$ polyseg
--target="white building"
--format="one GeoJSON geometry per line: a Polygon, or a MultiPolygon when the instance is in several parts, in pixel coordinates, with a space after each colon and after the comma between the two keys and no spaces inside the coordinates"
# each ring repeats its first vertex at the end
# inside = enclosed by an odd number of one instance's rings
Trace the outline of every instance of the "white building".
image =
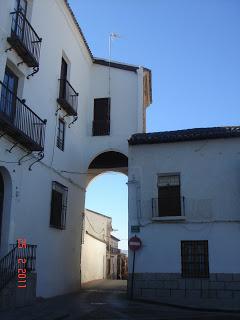
{"type": "Polygon", "coordinates": [[[110,245],[111,238],[112,224],[112,218],[94,211],[87,209],[86,208],[84,217],[83,240],[81,255],[81,282],[84,283],[89,282],[94,280],[98,280],[105,279],[110,276],[110,258],[108,249],[110,245]]]}
{"type": "Polygon", "coordinates": [[[117,63],[111,63],[109,84],[109,68],[108,61],[94,58],[78,24],[66,0],[43,0],[39,1],[23,0],[7,0],[0,2],[0,88],[1,95],[0,110],[0,193],[1,240],[0,253],[2,262],[9,249],[9,245],[15,243],[18,238],[25,239],[28,244],[37,245],[36,269],[37,273],[37,296],[47,297],[62,294],[76,290],[80,285],[80,270],[82,215],[84,211],[86,186],[96,175],[109,169],[127,173],[128,158],[128,145],[127,140],[132,133],[145,131],[145,109],[151,102],[151,70],[136,66],[117,63]]]}
{"type": "MultiPolygon", "coordinates": [[[[240,235],[240,181],[239,177],[240,159],[239,147],[240,141],[240,127],[222,127],[220,128],[207,128],[133,135],[129,141],[129,237],[133,236],[132,226],[140,226],[140,232],[136,234],[142,241],[142,248],[136,252],[134,291],[134,296],[164,302],[202,307],[227,308],[239,308],[240,302],[240,257],[239,253],[240,235]]],[[[133,253],[129,251],[129,272],[132,272],[133,253]]]]}
{"type": "Polygon", "coordinates": [[[119,261],[118,257],[120,254],[120,249],[118,249],[118,244],[120,240],[121,239],[116,238],[115,236],[111,235],[110,242],[110,278],[114,280],[116,280],[118,276],[118,267],[119,261]]]}

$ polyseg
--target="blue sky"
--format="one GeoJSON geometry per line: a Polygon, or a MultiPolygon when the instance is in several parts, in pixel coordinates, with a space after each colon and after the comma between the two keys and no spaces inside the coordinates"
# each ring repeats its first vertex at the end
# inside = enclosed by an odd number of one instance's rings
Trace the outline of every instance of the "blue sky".
{"type": "MultiPolygon", "coordinates": [[[[90,0],[86,1],[70,0],[71,5],[85,35],[94,56],[108,58],[108,36],[110,32],[117,32],[122,38],[113,42],[112,59],[144,66],[152,69],[153,79],[153,103],[147,113],[147,131],[159,131],[198,127],[203,127],[223,125],[238,125],[240,117],[240,43],[239,39],[240,29],[240,0],[234,0],[100,0],[90,0]]],[[[101,176],[90,185],[87,197],[87,206],[93,209],[98,209],[112,215],[115,222],[119,217],[118,207],[122,210],[120,214],[127,216],[127,198],[126,177],[118,175],[110,175],[107,177],[101,176]],[[112,203],[105,196],[105,203],[101,199],[107,194],[116,200],[112,203]],[[106,180],[104,187],[102,183],[106,180]]],[[[125,219],[118,226],[120,238],[124,238],[126,233],[125,219]]]]}

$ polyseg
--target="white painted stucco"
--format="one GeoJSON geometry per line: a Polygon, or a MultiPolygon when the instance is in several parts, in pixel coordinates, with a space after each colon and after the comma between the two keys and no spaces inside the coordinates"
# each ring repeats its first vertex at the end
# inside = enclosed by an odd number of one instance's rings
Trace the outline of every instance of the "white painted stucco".
{"type": "Polygon", "coordinates": [[[133,132],[144,130],[144,120],[142,100],[143,90],[143,76],[141,70],[137,72],[116,69],[112,68],[111,115],[111,135],[106,137],[91,137],[91,130],[93,98],[108,96],[107,87],[108,67],[94,64],[81,36],[67,7],[64,0],[44,0],[30,2],[31,6],[28,17],[34,29],[42,39],[39,72],[28,80],[25,77],[33,71],[26,64],[16,65],[22,60],[14,50],[5,52],[10,46],[7,41],[11,28],[11,13],[14,8],[14,0],[0,1],[0,80],[3,80],[6,64],[19,76],[18,97],[26,99],[26,103],[41,119],[47,119],[44,159],[33,167],[32,171],[28,170],[30,164],[36,160],[28,158],[19,166],[17,162],[27,152],[20,146],[15,147],[10,154],[7,150],[13,145],[14,141],[7,136],[0,138],[0,159],[1,171],[5,171],[4,180],[10,190],[5,198],[4,225],[7,229],[2,235],[1,255],[5,254],[8,245],[15,242],[18,237],[26,239],[28,243],[37,245],[37,295],[47,297],[62,294],[76,290],[80,285],[80,269],[82,217],[84,211],[87,174],[88,166],[95,157],[105,151],[114,150],[128,155],[128,147],[127,140],[133,132]],[[62,55],[68,60],[70,68],[69,77],[70,83],[79,94],[78,101],[78,119],[72,127],[68,129],[68,124],[72,121],[72,117],[66,117],[65,151],[63,152],[56,147],[56,134],[58,117],[66,115],[64,111],[58,111],[58,116],[54,115],[58,107],[56,100],[58,96],[61,61],[62,55]],[[52,181],[56,181],[68,187],[68,198],[66,230],[58,230],[49,227],[51,192],[52,181]],[[62,171],[70,171],[78,174],[65,173],[62,171]]]}
{"type": "MultiPolygon", "coordinates": [[[[209,246],[209,273],[239,273],[240,259],[237,248],[240,241],[240,196],[239,192],[240,170],[240,138],[234,138],[230,139],[221,139],[198,141],[133,146],[129,146],[129,236],[134,236],[131,232],[131,225],[141,225],[140,231],[137,235],[141,238],[143,246],[136,254],[136,262],[135,271],[142,273],[181,273],[181,240],[208,240],[209,246]],[[152,221],[152,198],[157,198],[157,174],[180,173],[181,185],[181,196],[185,198],[185,219],[180,221],[176,219],[171,221],[152,221]]],[[[129,255],[130,269],[133,257],[131,250],[129,255]]]]}
{"type": "Polygon", "coordinates": [[[81,279],[82,283],[84,283],[95,280],[105,279],[107,276],[107,268],[106,264],[107,258],[107,247],[109,244],[110,236],[112,229],[112,220],[111,218],[93,211],[86,209],[84,217],[83,240],[81,256],[81,279]]]}

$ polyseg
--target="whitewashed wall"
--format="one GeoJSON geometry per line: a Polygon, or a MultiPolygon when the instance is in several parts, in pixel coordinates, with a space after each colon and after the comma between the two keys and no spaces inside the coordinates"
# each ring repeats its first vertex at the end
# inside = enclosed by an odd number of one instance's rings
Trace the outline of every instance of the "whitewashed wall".
{"type": "Polygon", "coordinates": [[[106,277],[106,244],[92,237],[91,235],[85,234],[84,245],[83,243],[82,250],[82,268],[81,272],[82,276],[82,283],[84,283],[95,280],[105,279],[106,277]]]}
{"type": "MultiPolygon", "coordinates": [[[[130,146],[129,151],[129,230],[131,230],[131,225],[142,225],[141,230],[138,236],[142,239],[143,247],[136,254],[136,272],[143,273],[181,273],[181,240],[209,240],[209,263],[210,273],[239,273],[240,257],[237,251],[237,245],[240,240],[240,168],[239,137],[231,139],[223,139],[176,143],[155,144],[151,145],[130,146]],[[157,222],[152,220],[152,198],[157,198],[157,173],[180,173],[181,183],[181,195],[185,197],[186,207],[185,211],[186,221],[157,222]]],[[[130,269],[132,260],[132,252],[129,252],[130,269]]],[[[129,236],[134,235],[129,231],[129,236]]]]}
{"type": "Polygon", "coordinates": [[[81,275],[82,283],[106,278],[106,267],[107,247],[108,242],[109,244],[110,235],[112,228],[112,219],[104,215],[99,214],[93,211],[87,209],[85,210],[84,225],[84,238],[82,247],[81,264],[81,275]]]}
{"type": "MultiPolygon", "coordinates": [[[[11,25],[11,18],[10,13],[14,8],[14,0],[0,1],[0,80],[3,80],[6,64],[16,72],[19,77],[19,85],[18,96],[25,99],[28,106],[40,117],[47,120],[45,150],[45,158],[29,172],[28,167],[35,159],[25,162],[20,166],[16,163],[27,152],[19,147],[14,148],[11,154],[7,151],[14,143],[7,137],[0,138],[0,161],[1,171],[4,172],[5,186],[9,191],[4,204],[4,214],[1,255],[7,252],[9,244],[15,242],[18,237],[26,238],[29,243],[38,244],[37,255],[37,295],[47,297],[62,294],[76,290],[80,285],[80,257],[82,218],[82,212],[84,212],[87,168],[93,159],[99,154],[107,150],[112,149],[128,154],[127,140],[130,135],[141,128],[142,108],[142,73],[125,71],[116,69],[112,70],[112,106],[111,110],[112,132],[111,137],[91,137],[91,126],[93,114],[93,99],[107,96],[107,67],[94,65],[77,28],[63,0],[44,0],[30,2],[30,10],[29,19],[34,29],[42,39],[40,62],[40,71],[27,81],[26,76],[33,71],[24,64],[17,66],[21,59],[14,50],[5,52],[10,46],[6,40],[10,33],[11,25]],[[66,125],[65,148],[64,153],[56,147],[56,133],[58,117],[55,116],[59,87],[58,81],[61,67],[61,59],[64,54],[70,64],[69,82],[79,94],[78,121],[69,129],[68,124],[72,121],[72,117],[65,117],[66,125]],[[49,227],[51,192],[51,181],[57,181],[68,187],[68,201],[66,230],[60,231],[49,227]],[[81,174],[62,173],[62,171],[73,171],[81,174]]],[[[66,115],[62,110],[57,115],[66,115]]]]}

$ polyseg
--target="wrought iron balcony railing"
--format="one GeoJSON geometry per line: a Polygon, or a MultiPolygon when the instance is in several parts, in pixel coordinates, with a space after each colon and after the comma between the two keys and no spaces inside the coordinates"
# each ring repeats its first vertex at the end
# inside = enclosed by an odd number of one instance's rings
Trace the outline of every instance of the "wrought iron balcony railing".
{"type": "Polygon", "coordinates": [[[10,252],[2,258],[0,260],[0,290],[1,290],[7,285],[9,281],[11,281],[17,273],[18,267],[18,259],[24,259],[26,260],[25,267],[27,271],[28,272],[35,271],[36,257],[36,245],[32,245],[28,244],[27,243],[26,248],[18,248],[18,245],[13,245],[13,246],[10,252]]]}
{"type": "Polygon", "coordinates": [[[178,203],[169,202],[169,205],[166,205],[166,201],[164,204],[164,208],[162,208],[161,204],[161,200],[163,199],[157,198],[152,198],[152,218],[167,217],[175,216],[173,217],[180,216],[185,216],[185,199],[183,196],[181,199],[180,197],[180,202],[178,203]]]}
{"type": "Polygon", "coordinates": [[[63,108],[68,114],[73,116],[77,116],[78,102],[78,94],[71,85],[68,80],[64,79],[59,79],[60,84],[59,97],[57,100],[57,101],[62,109],[63,108]]]}
{"type": "Polygon", "coordinates": [[[11,33],[10,37],[8,37],[8,41],[12,47],[19,55],[26,64],[30,67],[39,68],[39,63],[41,44],[42,40],[37,34],[24,14],[20,11],[11,12],[12,16],[12,20],[11,33]]]}
{"type": "Polygon", "coordinates": [[[120,254],[121,250],[120,252],[120,249],[112,247],[111,246],[111,251],[110,249],[111,254],[116,254],[114,255],[120,254]]]}
{"type": "Polygon", "coordinates": [[[26,105],[24,100],[21,100],[10,90],[0,81],[0,127],[3,132],[5,132],[20,144],[21,144],[31,151],[43,151],[44,149],[45,134],[46,120],[42,120],[26,105]]]}
{"type": "Polygon", "coordinates": [[[94,120],[93,123],[92,132],[93,136],[102,136],[109,135],[110,133],[110,121],[108,120],[94,120]]]}

